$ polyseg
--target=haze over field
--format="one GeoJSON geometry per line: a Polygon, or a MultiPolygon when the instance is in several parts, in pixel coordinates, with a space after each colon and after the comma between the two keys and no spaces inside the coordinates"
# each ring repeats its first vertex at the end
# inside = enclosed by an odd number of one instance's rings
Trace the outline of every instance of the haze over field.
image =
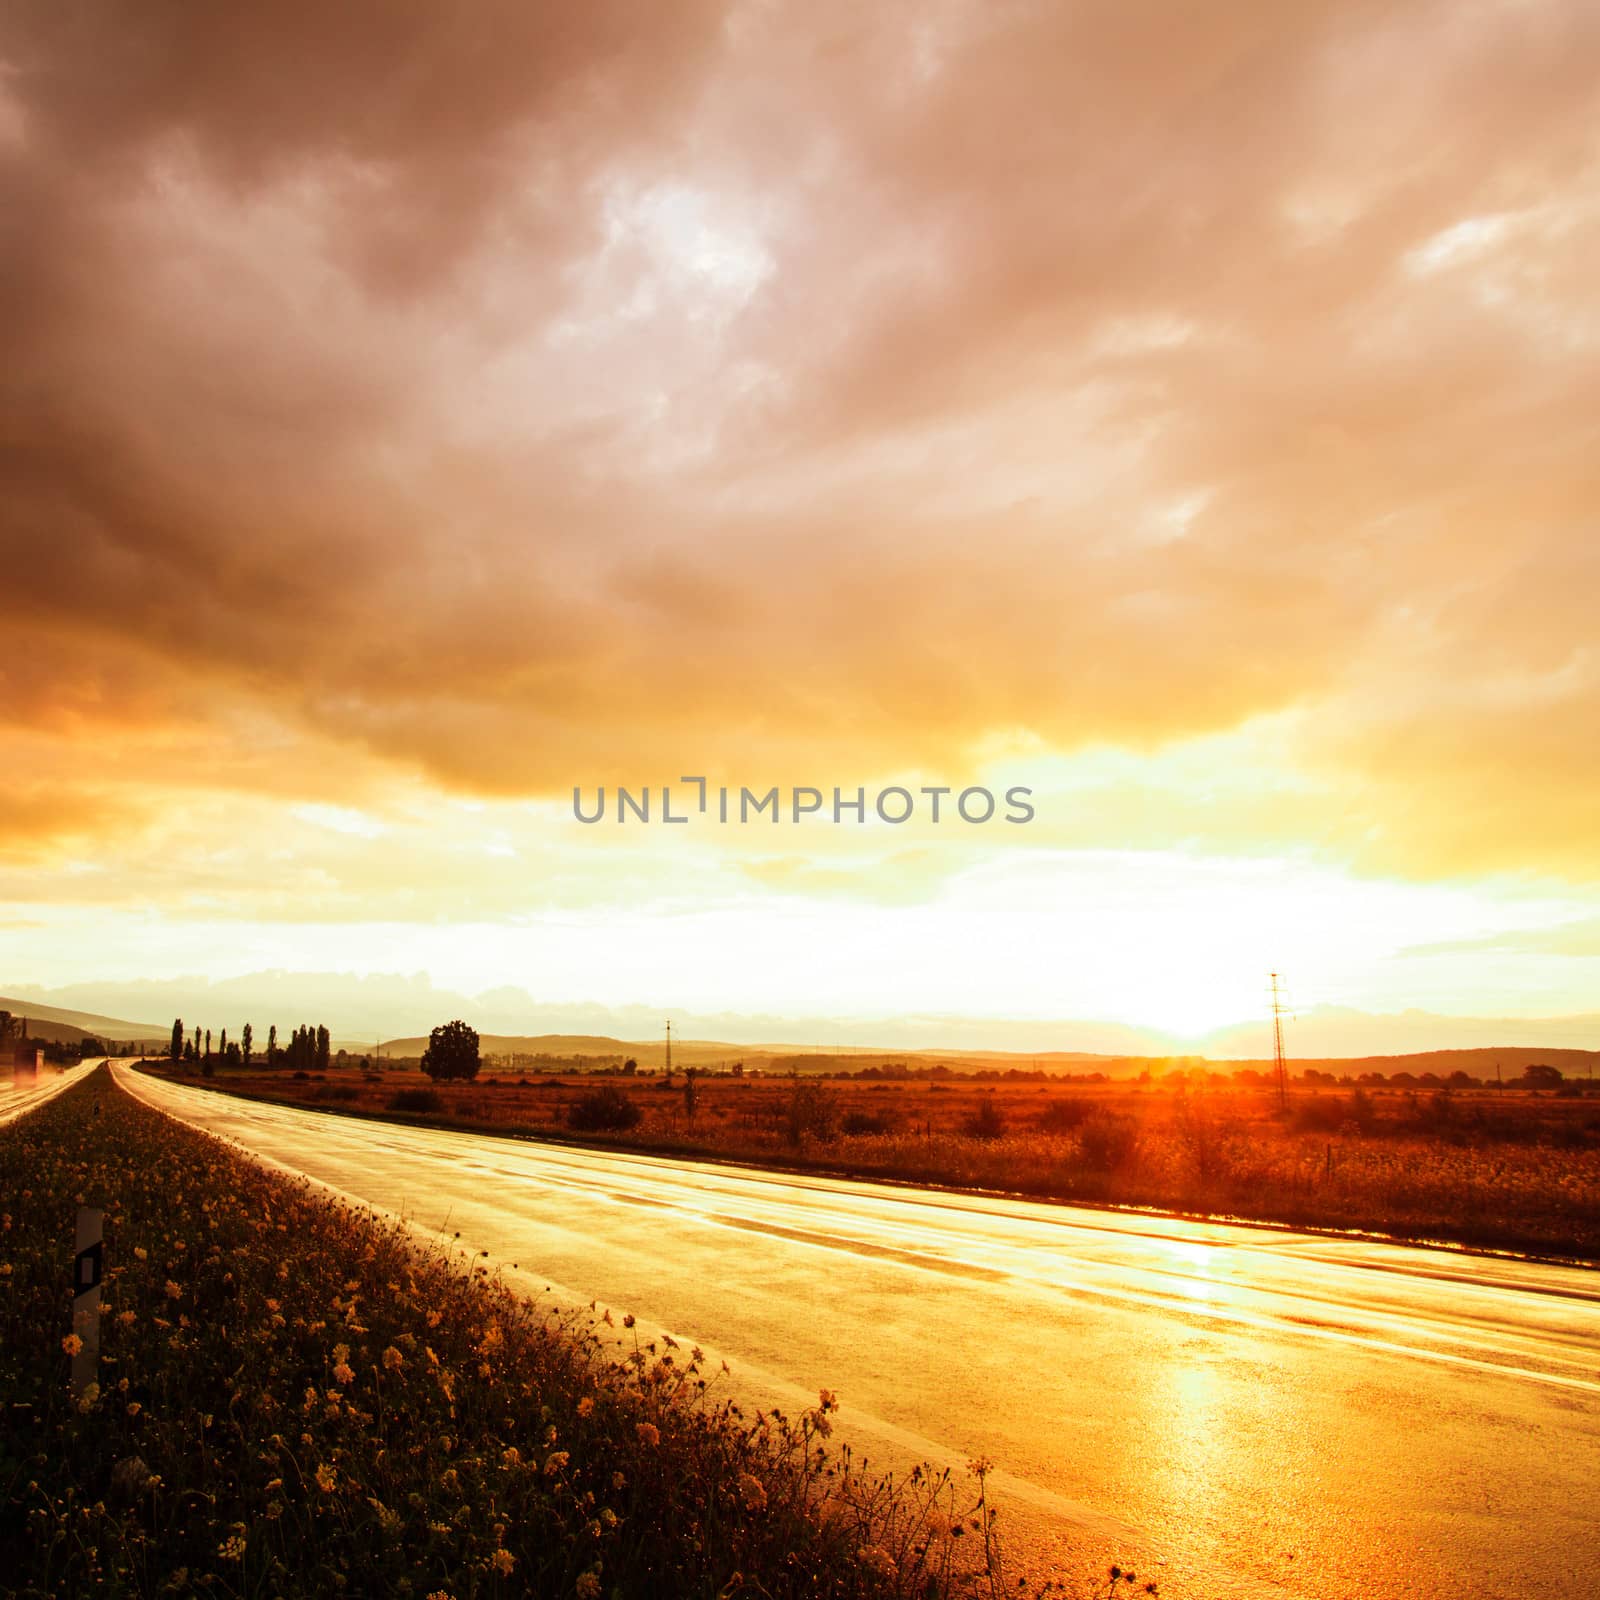
{"type": "Polygon", "coordinates": [[[1268,969],[1288,972],[1308,1054],[1495,1041],[1594,1013],[1600,988],[1600,656],[1592,642],[1600,569],[1600,336],[1592,285],[1600,243],[1600,11],[1555,0],[1276,6],[629,6],[445,8],[419,1],[342,7],[12,6],[0,24],[0,988],[29,994],[183,974],[422,972],[441,991],[523,990],[590,1029],[605,1017],[775,1018],[784,1034],[919,1017],[994,1043],[1098,1018],[1062,1049],[1205,1038],[1264,1014],[1268,969]],[[692,773],[716,785],[1032,789],[1033,822],[795,822],[582,825],[571,791],[673,785],[692,773]],[[1384,1038],[1348,1013],[1402,1018],[1384,1038]]]}

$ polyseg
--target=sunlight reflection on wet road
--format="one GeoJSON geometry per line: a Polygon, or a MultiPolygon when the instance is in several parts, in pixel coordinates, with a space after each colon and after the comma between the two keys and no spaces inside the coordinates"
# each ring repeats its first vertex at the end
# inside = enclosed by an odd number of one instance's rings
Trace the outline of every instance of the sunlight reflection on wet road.
{"type": "Polygon", "coordinates": [[[843,1434],[881,1467],[929,1454],[957,1465],[980,1453],[995,1459],[1011,1554],[1087,1570],[1120,1557],[1150,1572],[1168,1596],[1584,1596],[1600,1595],[1600,1546],[1593,1499],[1600,1476],[1600,1275],[1579,1269],[1251,1228],[948,1194],[411,1128],[248,1102],[119,1070],[119,1081],[151,1103],[360,1198],[520,1266],[509,1279],[628,1311],[728,1359],[741,1397],[798,1408],[825,1385],[841,1393],[843,1434]]]}
{"type": "Polygon", "coordinates": [[[80,1069],[63,1069],[56,1067],[43,1067],[36,1072],[24,1072],[18,1079],[9,1072],[0,1083],[0,1126],[43,1104],[74,1082],[81,1081],[80,1069]]]}

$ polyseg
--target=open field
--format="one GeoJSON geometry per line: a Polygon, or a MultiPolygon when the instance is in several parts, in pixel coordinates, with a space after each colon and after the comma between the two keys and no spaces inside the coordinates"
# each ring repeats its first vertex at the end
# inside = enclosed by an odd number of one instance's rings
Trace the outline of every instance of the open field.
{"type": "Polygon", "coordinates": [[[209,1082],[228,1091],[312,1106],[497,1132],[551,1137],[1102,1204],[1141,1206],[1600,1260],[1600,1096],[1477,1089],[1403,1090],[1297,1084],[1285,1109],[1261,1087],[1174,1082],[1084,1084],[1051,1080],[754,1078],[697,1074],[693,1080],[604,1074],[520,1075],[486,1073],[473,1083],[435,1085],[414,1070],[332,1069],[325,1074],[223,1072],[209,1082]]]}
{"type": "Polygon", "coordinates": [[[7,1592],[29,1597],[72,1593],[314,1596],[353,1592],[442,1597],[513,1595],[949,1595],[992,1588],[980,1476],[959,1488],[939,1474],[902,1487],[867,1478],[827,1450],[832,1396],[791,1421],[716,1404],[698,1352],[643,1345],[627,1330],[517,1299],[445,1249],[420,1250],[411,1234],[243,1159],[221,1143],[130,1100],[103,1069],[0,1133],[5,1292],[0,1298],[0,1391],[8,1421],[0,1451],[0,1545],[8,1551],[7,1592]],[[68,1393],[71,1230],[80,1203],[104,1207],[106,1269],[98,1382],[75,1401],[68,1393]],[[952,1539],[953,1519],[976,1537],[952,1539]]]}

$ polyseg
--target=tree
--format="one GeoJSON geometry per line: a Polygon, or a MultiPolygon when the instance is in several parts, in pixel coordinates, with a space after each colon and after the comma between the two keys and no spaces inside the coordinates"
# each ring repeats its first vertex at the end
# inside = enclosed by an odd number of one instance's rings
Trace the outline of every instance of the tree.
{"type": "Polygon", "coordinates": [[[267,1049],[267,1067],[272,1068],[278,1065],[279,1048],[277,1041],[277,1028],[275,1023],[269,1026],[269,1033],[267,1049]]]}
{"type": "Polygon", "coordinates": [[[244,1026],[242,1034],[242,1062],[245,1068],[250,1068],[253,1052],[253,1029],[251,1024],[247,1022],[244,1026]]]}
{"type": "Polygon", "coordinates": [[[324,1025],[318,1025],[315,1035],[315,1063],[318,1070],[326,1070],[330,1064],[330,1048],[331,1042],[329,1029],[324,1025]]]}
{"type": "Polygon", "coordinates": [[[684,1105],[687,1122],[693,1125],[698,1107],[698,1093],[696,1081],[696,1070],[692,1067],[685,1069],[684,1096],[684,1105]]]}
{"type": "Polygon", "coordinates": [[[206,1029],[204,1036],[204,1054],[206,1061],[210,1061],[212,1053],[211,1046],[211,1030],[206,1029]]]}
{"type": "Polygon", "coordinates": [[[1554,1088],[1560,1086],[1565,1079],[1559,1069],[1545,1063],[1533,1063],[1525,1067],[1522,1076],[1523,1083],[1530,1088],[1554,1088]]]}
{"type": "Polygon", "coordinates": [[[458,1019],[432,1029],[429,1044],[422,1058],[422,1070],[434,1079],[474,1079],[480,1068],[479,1034],[462,1021],[458,1019]]]}
{"type": "Polygon", "coordinates": [[[177,1062],[182,1057],[185,1037],[185,1031],[183,1021],[179,1018],[174,1020],[172,1027],[169,1054],[172,1061],[177,1062]]]}

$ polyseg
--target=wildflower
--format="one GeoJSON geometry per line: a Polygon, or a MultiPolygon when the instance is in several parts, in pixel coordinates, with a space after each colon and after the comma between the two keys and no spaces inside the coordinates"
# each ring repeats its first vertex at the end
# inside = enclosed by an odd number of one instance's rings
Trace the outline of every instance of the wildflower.
{"type": "Polygon", "coordinates": [[[142,1409],[142,1404],[137,1401],[127,1402],[126,1413],[131,1419],[137,1417],[142,1409]]]}
{"type": "Polygon", "coordinates": [[[632,1313],[626,1313],[623,1318],[623,1327],[629,1329],[634,1328],[636,1319],[632,1313]]]}
{"type": "Polygon", "coordinates": [[[182,1293],[182,1289],[175,1281],[168,1279],[165,1285],[165,1292],[166,1298],[173,1300],[179,1299],[182,1293]]]}
{"type": "Polygon", "coordinates": [[[352,1368],[345,1362],[341,1362],[333,1368],[333,1375],[339,1384],[349,1386],[354,1380],[355,1374],[352,1368]]]}
{"type": "Polygon", "coordinates": [[[348,1362],[350,1351],[349,1345],[341,1342],[334,1345],[332,1354],[334,1363],[339,1364],[348,1362]]]}
{"type": "Polygon", "coordinates": [[[315,1480],[319,1488],[326,1493],[333,1491],[337,1483],[337,1475],[333,1467],[326,1463],[318,1465],[315,1474],[315,1480]]]}
{"type": "Polygon", "coordinates": [[[585,1418],[591,1415],[594,1409],[594,1401],[592,1396],[584,1396],[579,1402],[577,1408],[577,1415],[581,1418],[585,1418]]]}
{"type": "Polygon", "coordinates": [[[612,1476],[612,1486],[614,1490],[620,1491],[626,1487],[626,1479],[625,1474],[620,1471],[615,1471],[612,1476]]]}
{"type": "Polygon", "coordinates": [[[994,1469],[994,1463],[992,1459],[980,1456],[967,1462],[966,1469],[969,1475],[982,1479],[994,1469]]]}
{"type": "Polygon", "coordinates": [[[227,1561],[237,1561],[242,1560],[246,1546],[246,1541],[241,1535],[233,1534],[219,1544],[217,1553],[220,1559],[227,1561]]]}
{"type": "Polygon", "coordinates": [[[78,1410],[83,1414],[87,1414],[98,1402],[101,1388],[97,1382],[91,1382],[87,1386],[78,1402],[78,1410]]]}
{"type": "Polygon", "coordinates": [[[767,1499],[765,1487],[758,1478],[747,1472],[739,1474],[738,1485],[740,1497],[747,1510],[758,1512],[766,1509],[767,1499]]]}
{"type": "Polygon", "coordinates": [[[384,1367],[389,1370],[399,1370],[403,1365],[404,1358],[397,1347],[390,1345],[383,1351],[382,1362],[384,1367]]]}
{"type": "Polygon", "coordinates": [[[69,1334],[62,1339],[62,1348],[67,1355],[75,1357],[83,1350],[82,1338],[75,1334],[69,1334]]]}
{"type": "Polygon", "coordinates": [[[857,1556],[864,1566],[886,1580],[894,1576],[896,1569],[896,1564],[889,1552],[876,1545],[858,1547],[857,1556]]]}
{"type": "Polygon", "coordinates": [[[553,1451],[545,1460],[543,1471],[546,1477],[553,1477],[564,1471],[570,1461],[570,1453],[566,1451],[553,1451]]]}
{"type": "Polygon", "coordinates": [[[490,1558],[493,1566],[503,1576],[509,1576],[515,1564],[515,1558],[511,1553],[503,1548],[497,1548],[490,1558]]]}
{"type": "Polygon", "coordinates": [[[441,1313],[436,1309],[430,1309],[427,1315],[427,1324],[430,1328],[437,1327],[441,1319],[441,1313]]]}
{"type": "Polygon", "coordinates": [[[578,1600],[597,1600],[601,1593],[601,1584],[597,1571],[590,1569],[581,1574],[576,1581],[574,1593],[578,1600]]]}
{"type": "Polygon", "coordinates": [[[656,1426],[648,1422],[641,1422],[636,1425],[636,1433],[641,1443],[652,1448],[659,1445],[660,1439],[659,1431],[656,1426]]]}
{"type": "Polygon", "coordinates": [[[125,1327],[132,1325],[136,1320],[136,1313],[131,1310],[124,1310],[117,1314],[116,1320],[119,1325],[125,1327]]]}
{"type": "Polygon", "coordinates": [[[504,1449],[502,1456],[502,1464],[508,1468],[514,1468],[521,1465],[520,1451],[515,1446],[504,1449]]]}

